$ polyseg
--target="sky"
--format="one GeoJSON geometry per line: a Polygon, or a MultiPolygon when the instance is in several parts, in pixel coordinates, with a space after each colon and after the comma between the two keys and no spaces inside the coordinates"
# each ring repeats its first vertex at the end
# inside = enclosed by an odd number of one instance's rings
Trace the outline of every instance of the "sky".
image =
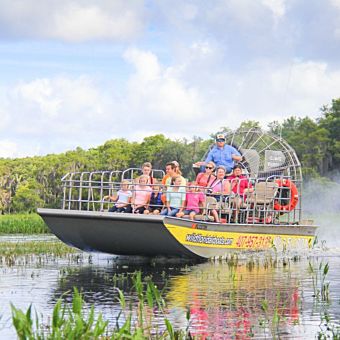
{"type": "Polygon", "coordinates": [[[224,126],[236,128],[245,120],[259,121],[263,127],[275,120],[281,121],[290,116],[317,118],[321,116],[320,108],[340,96],[340,0],[227,0],[203,1],[164,0],[160,1],[136,0],[0,0],[0,157],[22,157],[64,152],[79,147],[86,149],[98,146],[110,139],[125,138],[131,141],[140,141],[145,137],[160,133],[172,139],[191,138],[195,136],[206,138],[224,126]]]}

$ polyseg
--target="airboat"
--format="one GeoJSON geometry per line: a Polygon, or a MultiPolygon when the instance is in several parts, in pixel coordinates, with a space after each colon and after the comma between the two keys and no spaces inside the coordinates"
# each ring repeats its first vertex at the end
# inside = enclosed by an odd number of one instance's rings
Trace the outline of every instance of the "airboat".
{"type": "MultiPolygon", "coordinates": [[[[63,242],[84,251],[101,252],[118,255],[179,257],[197,259],[228,256],[233,251],[260,251],[274,248],[278,250],[293,249],[307,249],[312,247],[317,229],[312,220],[304,218],[302,212],[302,176],[301,165],[293,148],[282,138],[259,129],[251,129],[246,131],[238,130],[226,134],[226,143],[236,148],[242,154],[242,171],[252,185],[253,189],[242,202],[242,206],[235,207],[234,197],[227,197],[218,201],[213,197],[208,198],[199,215],[193,220],[167,216],[109,212],[109,203],[103,198],[117,191],[123,179],[131,181],[131,189],[140,169],[132,168],[121,171],[74,172],[66,174],[62,179],[63,193],[61,209],[38,208],[38,212],[53,233],[63,242]],[[221,218],[219,223],[214,222],[210,214],[212,209],[216,210],[221,218]],[[236,209],[238,209],[238,220],[234,219],[236,209]]],[[[164,175],[163,171],[154,169],[152,176],[160,178],[164,175]]]]}

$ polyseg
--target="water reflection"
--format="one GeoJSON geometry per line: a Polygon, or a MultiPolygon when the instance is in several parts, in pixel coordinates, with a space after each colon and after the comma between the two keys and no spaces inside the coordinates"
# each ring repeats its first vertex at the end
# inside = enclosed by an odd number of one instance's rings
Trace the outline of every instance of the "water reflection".
{"type": "MultiPolygon", "coordinates": [[[[203,338],[250,338],[254,336],[283,336],[303,338],[314,335],[318,332],[324,306],[322,303],[316,303],[312,277],[308,271],[310,260],[312,265],[319,266],[319,258],[297,260],[287,259],[260,258],[256,261],[230,262],[211,262],[188,266],[158,264],[154,266],[134,264],[115,263],[105,267],[90,266],[76,269],[64,275],[53,292],[54,299],[75,285],[83,290],[86,301],[96,304],[112,321],[116,317],[120,308],[116,298],[118,294],[113,286],[118,286],[132,302],[137,302],[132,289],[131,274],[137,270],[142,270],[144,276],[150,276],[160,289],[165,289],[165,296],[168,306],[168,317],[176,327],[184,329],[189,325],[185,314],[190,310],[190,324],[191,334],[203,338]]],[[[339,314],[338,308],[330,305],[328,311],[333,321],[338,320],[339,314]]],[[[333,295],[339,297],[339,275],[332,283],[333,295]]],[[[338,257],[329,259],[333,273],[340,262],[338,257]]],[[[154,320],[161,325],[163,321],[160,316],[154,320]]]]}
{"type": "MultiPolygon", "coordinates": [[[[244,265],[230,266],[223,264],[208,263],[195,267],[190,274],[179,277],[174,277],[171,281],[171,286],[167,295],[170,305],[184,308],[189,306],[192,319],[192,331],[194,335],[219,337],[223,338],[234,337],[243,338],[252,337],[254,332],[269,332],[265,329],[270,326],[277,327],[273,323],[274,314],[276,318],[285,317],[288,325],[297,323],[299,319],[299,310],[298,306],[299,296],[299,281],[283,272],[278,278],[278,272],[275,267],[251,266],[244,265]]],[[[284,327],[280,332],[288,333],[284,327]]]]}

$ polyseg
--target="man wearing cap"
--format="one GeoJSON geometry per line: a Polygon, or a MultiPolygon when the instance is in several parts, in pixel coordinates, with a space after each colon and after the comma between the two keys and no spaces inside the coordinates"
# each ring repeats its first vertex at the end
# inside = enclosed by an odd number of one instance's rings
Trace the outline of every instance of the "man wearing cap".
{"type": "Polygon", "coordinates": [[[234,166],[234,161],[241,161],[242,157],[240,153],[234,147],[225,144],[225,136],[220,133],[216,135],[216,144],[210,151],[204,162],[198,162],[195,164],[201,166],[211,161],[213,161],[216,165],[216,167],[222,165],[226,168],[226,172],[229,173],[231,172],[234,166]]]}

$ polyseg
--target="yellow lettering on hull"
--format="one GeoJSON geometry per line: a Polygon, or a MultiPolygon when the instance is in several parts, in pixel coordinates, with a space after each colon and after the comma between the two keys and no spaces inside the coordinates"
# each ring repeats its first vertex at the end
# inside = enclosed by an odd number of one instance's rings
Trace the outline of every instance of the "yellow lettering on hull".
{"type": "Polygon", "coordinates": [[[266,234],[250,233],[232,232],[224,231],[226,232],[198,229],[192,229],[175,225],[165,224],[165,225],[168,230],[178,242],[184,245],[214,248],[237,249],[253,249],[253,250],[275,248],[278,250],[299,248],[297,249],[304,249],[311,248],[314,240],[314,236],[275,234],[266,234]]]}

